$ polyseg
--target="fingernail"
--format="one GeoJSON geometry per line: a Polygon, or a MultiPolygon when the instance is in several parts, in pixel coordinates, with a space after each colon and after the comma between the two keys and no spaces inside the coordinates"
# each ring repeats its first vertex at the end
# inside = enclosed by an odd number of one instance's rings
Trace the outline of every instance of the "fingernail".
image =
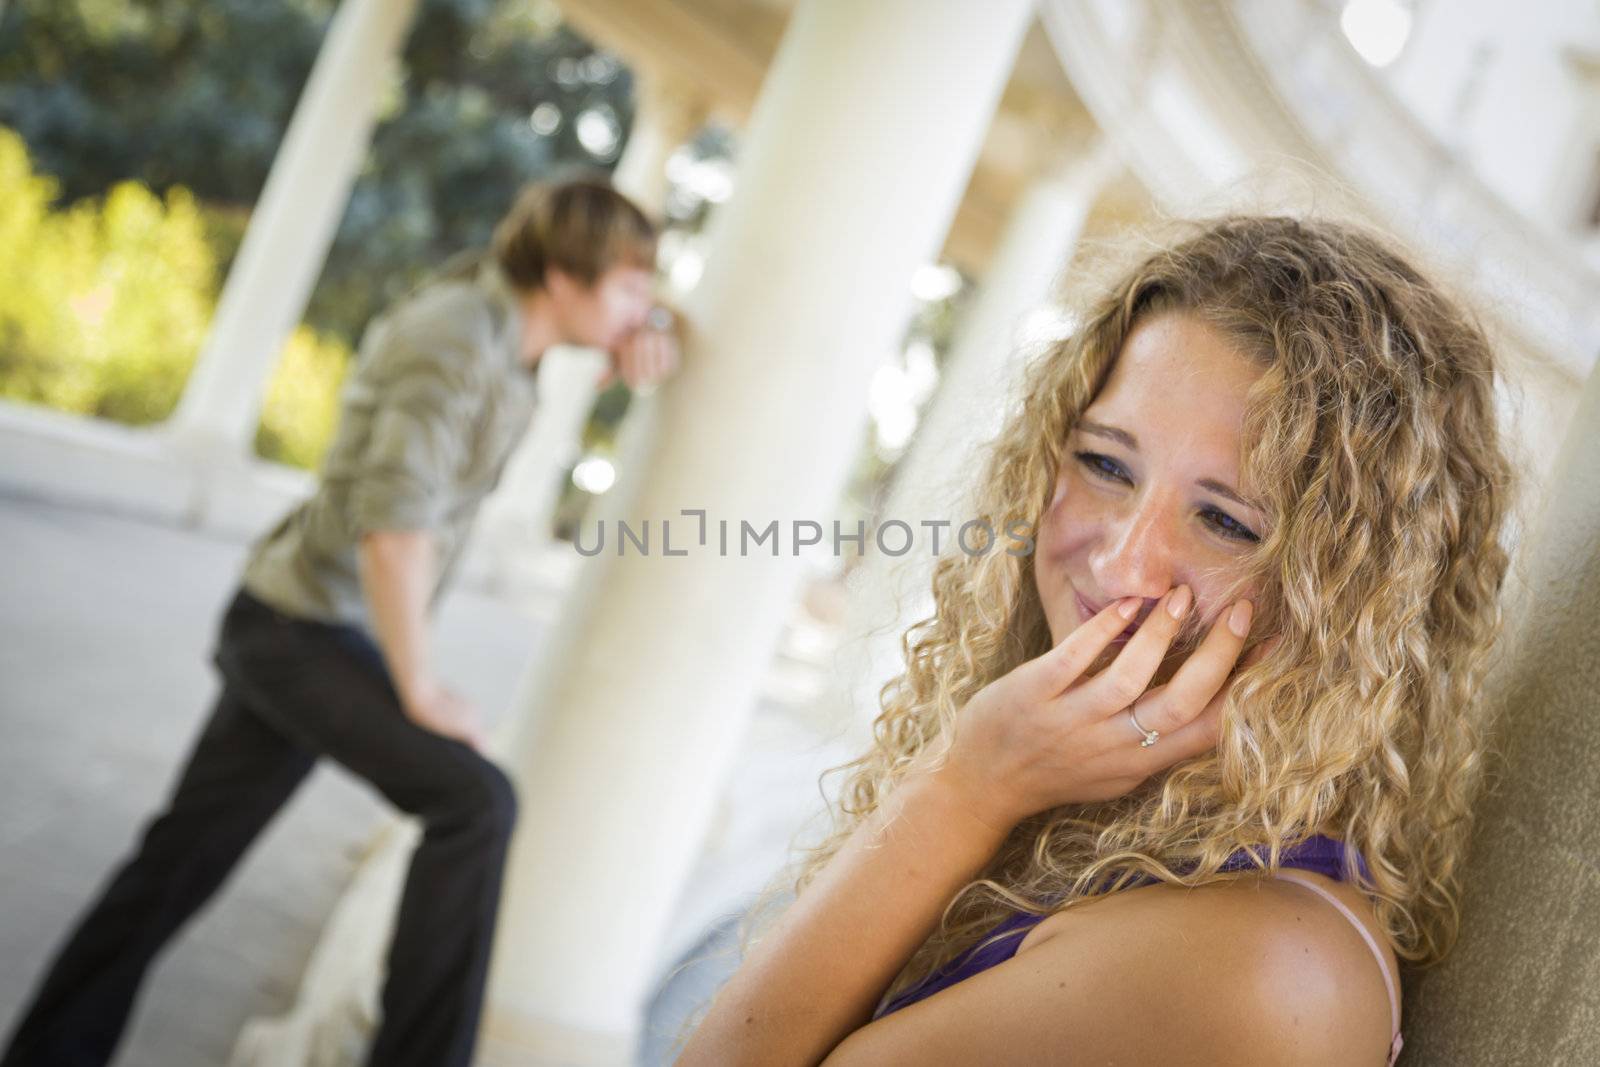
{"type": "Polygon", "coordinates": [[[1140,598],[1125,598],[1118,606],[1117,611],[1120,616],[1125,619],[1132,619],[1139,609],[1141,601],[1140,598]]]}
{"type": "Polygon", "coordinates": [[[1228,624],[1230,629],[1236,636],[1243,637],[1248,633],[1253,614],[1253,606],[1249,600],[1242,600],[1234,605],[1229,617],[1228,624]]]}
{"type": "Polygon", "coordinates": [[[1175,619],[1181,619],[1190,607],[1192,599],[1192,593],[1187,585],[1181,585],[1170,597],[1167,608],[1170,615],[1175,619]]]}

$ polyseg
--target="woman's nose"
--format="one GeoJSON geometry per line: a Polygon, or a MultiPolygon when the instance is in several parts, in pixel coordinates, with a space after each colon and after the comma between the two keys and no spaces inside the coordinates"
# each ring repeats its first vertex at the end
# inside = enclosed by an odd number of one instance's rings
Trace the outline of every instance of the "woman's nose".
{"type": "Polygon", "coordinates": [[[1152,600],[1164,595],[1173,585],[1176,577],[1176,553],[1172,534],[1156,507],[1139,507],[1110,522],[1092,563],[1100,593],[1109,598],[1137,596],[1152,600]]]}

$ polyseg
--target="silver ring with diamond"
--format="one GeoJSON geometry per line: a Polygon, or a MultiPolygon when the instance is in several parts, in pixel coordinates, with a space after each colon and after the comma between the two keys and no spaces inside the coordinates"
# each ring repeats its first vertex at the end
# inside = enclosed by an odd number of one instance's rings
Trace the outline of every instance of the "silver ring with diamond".
{"type": "Polygon", "coordinates": [[[1160,735],[1158,731],[1146,730],[1138,721],[1133,707],[1130,707],[1127,712],[1130,722],[1139,733],[1142,739],[1140,743],[1140,747],[1149,747],[1155,744],[1159,739],[1160,735]]]}

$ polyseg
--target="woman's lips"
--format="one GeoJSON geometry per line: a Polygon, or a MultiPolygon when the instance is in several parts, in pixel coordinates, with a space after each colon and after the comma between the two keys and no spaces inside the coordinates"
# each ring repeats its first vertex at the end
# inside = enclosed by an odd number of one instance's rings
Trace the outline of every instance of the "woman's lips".
{"type": "MultiPolygon", "coordinates": [[[[1075,598],[1084,622],[1087,622],[1100,613],[1101,608],[1097,608],[1080,595],[1075,593],[1075,598]]],[[[1132,623],[1120,634],[1113,638],[1113,642],[1125,641],[1137,632],[1141,619],[1132,623]]]]}

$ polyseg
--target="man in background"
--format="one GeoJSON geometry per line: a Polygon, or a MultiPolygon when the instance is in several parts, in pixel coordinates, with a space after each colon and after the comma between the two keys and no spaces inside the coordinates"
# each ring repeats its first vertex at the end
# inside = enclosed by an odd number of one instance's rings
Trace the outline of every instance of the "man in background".
{"type": "Polygon", "coordinates": [[[370,783],[401,810],[422,819],[425,833],[413,856],[389,949],[380,1023],[367,1062],[384,1067],[471,1064],[516,802],[510,779],[483,754],[484,730],[478,710],[441,683],[430,654],[428,618],[452,576],[475,515],[534,414],[538,361],[552,345],[573,344],[605,349],[613,358],[610,372],[634,387],[656,383],[677,369],[677,340],[652,324],[655,229],[643,213],[599,178],[529,187],[498,225],[488,251],[464,254],[368,325],[341,401],[340,424],[314,492],[253,545],[238,590],[224,614],[213,656],[223,687],[167,802],[67,939],[24,1014],[0,1065],[104,1065],[116,1049],[145,973],[158,952],[210,897],[324,754],[370,783]]]}

